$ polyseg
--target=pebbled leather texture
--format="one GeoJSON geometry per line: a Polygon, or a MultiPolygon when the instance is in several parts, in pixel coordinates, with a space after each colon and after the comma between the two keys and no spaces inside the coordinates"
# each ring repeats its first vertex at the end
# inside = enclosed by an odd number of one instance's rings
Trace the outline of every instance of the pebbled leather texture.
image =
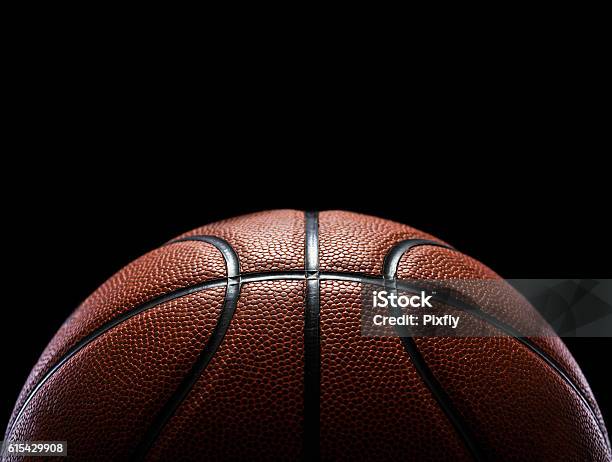
{"type": "MultiPolygon", "coordinates": [[[[20,408],[28,394],[50,368],[74,344],[100,325],[140,304],[171,291],[225,276],[225,263],[219,252],[210,244],[187,242],[182,242],[159,248],[141,257],[114,275],[85,300],[79,308],[66,320],[45,350],[34,367],[17,401],[16,408],[20,408]]],[[[8,426],[13,422],[14,414],[8,426]]]]}
{"type": "MultiPolygon", "coordinates": [[[[209,235],[224,239],[238,255],[242,278],[227,279],[226,258],[213,244],[191,241],[171,242],[143,256],[114,275],[77,308],[59,330],[34,367],[16,403],[5,436],[5,440],[67,440],[71,460],[132,460],[144,441],[151,439],[142,456],[146,460],[296,460],[315,453],[323,460],[473,460],[473,456],[399,338],[363,337],[360,331],[361,282],[318,278],[321,273],[348,273],[381,277],[386,254],[399,242],[410,239],[440,240],[408,226],[351,212],[321,212],[318,217],[318,271],[305,272],[305,215],[300,211],[282,210],[256,213],[204,226],[180,237],[209,235]],[[305,354],[304,318],[311,282],[318,281],[319,343],[320,377],[317,390],[305,389],[305,354]],[[319,439],[304,430],[304,393],[319,393],[319,439]],[[184,397],[176,393],[207,350],[210,358],[184,397]],[[168,402],[177,403],[157,434],[150,431],[168,402]],[[232,307],[227,286],[231,283],[238,298],[227,327],[218,322],[232,307]],[[270,273],[257,280],[246,279],[249,273],[270,273]]],[[[596,402],[579,367],[558,337],[543,337],[530,340],[560,366],[565,377],[517,339],[510,337],[464,338],[414,338],[423,359],[486,460],[575,460],[612,461],[607,433],[596,402]]],[[[456,250],[423,244],[405,253],[398,262],[397,279],[500,279],[492,270],[456,250]]],[[[517,329],[539,316],[523,298],[509,287],[499,292],[475,294],[480,309],[517,329]]],[[[468,322],[485,324],[476,317],[468,322]]],[[[8,456],[4,460],[24,460],[8,456]]]]}
{"type": "Polygon", "coordinates": [[[266,281],[244,287],[232,324],[226,335],[225,346],[216,355],[178,411],[168,423],[149,455],[151,460],[197,460],[205,455],[207,460],[274,460],[280,457],[292,461],[300,456],[303,400],[303,327],[304,283],[300,281],[266,281]]]}
{"type": "Polygon", "coordinates": [[[321,326],[321,451],[323,460],[445,460],[450,453],[454,460],[472,460],[430,393],[421,380],[397,338],[361,337],[360,325],[361,284],[341,281],[322,281],[321,326]]]}

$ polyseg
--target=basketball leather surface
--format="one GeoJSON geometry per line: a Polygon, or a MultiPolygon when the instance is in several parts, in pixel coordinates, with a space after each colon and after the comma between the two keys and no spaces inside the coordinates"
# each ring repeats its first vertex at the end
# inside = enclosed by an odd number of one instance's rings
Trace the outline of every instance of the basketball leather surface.
{"type": "MultiPolygon", "coordinates": [[[[61,327],[33,369],[17,401],[4,438],[11,441],[67,441],[70,460],[105,460],[405,460],[612,461],[608,437],[598,406],[581,371],[559,337],[530,338],[528,344],[510,336],[468,338],[426,337],[413,339],[416,357],[408,354],[406,343],[395,337],[364,337],[360,332],[361,277],[382,278],[386,257],[397,244],[408,240],[439,242],[436,238],[405,225],[355,213],[335,211],[306,215],[302,211],[280,210],[247,215],[204,226],[154,250],[122,269],[85,300],[61,327]],[[428,382],[422,368],[433,376],[428,382]]],[[[396,279],[499,279],[493,271],[457,250],[422,243],[402,254],[396,269],[396,279]]],[[[506,293],[484,294],[481,309],[518,329],[538,314],[509,287],[506,293]]],[[[23,460],[7,455],[4,460],[23,460]]]]}

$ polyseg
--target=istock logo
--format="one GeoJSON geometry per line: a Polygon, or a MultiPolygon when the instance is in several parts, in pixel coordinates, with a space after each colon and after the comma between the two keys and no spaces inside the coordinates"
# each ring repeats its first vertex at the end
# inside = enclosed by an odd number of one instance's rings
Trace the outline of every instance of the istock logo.
{"type": "Polygon", "coordinates": [[[373,307],[385,308],[390,306],[395,308],[402,307],[400,308],[412,307],[414,308],[433,307],[429,301],[433,295],[426,295],[425,291],[421,291],[420,295],[414,295],[410,296],[406,295],[398,295],[395,293],[389,293],[386,291],[373,291],[373,307]]]}

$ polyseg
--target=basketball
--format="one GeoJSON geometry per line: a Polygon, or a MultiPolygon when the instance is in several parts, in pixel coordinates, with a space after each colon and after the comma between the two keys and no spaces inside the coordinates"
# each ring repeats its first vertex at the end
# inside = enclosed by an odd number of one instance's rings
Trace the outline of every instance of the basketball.
{"type": "MultiPolygon", "coordinates": [[[[365,284],[381,288],[375,295],[384,304],[382,288],[412,280],[503,280],[491,269],[431,235],[399,223],[351,212],[276,210],[250,214],[203,226],[173,239],[121,269],[94,292],[66,320],[35,364],[15,405],[4,439],[8,441],[67,441],[67,456],[74,460],[196,461],[201,460],[436,460],[549,461],[565,460],[612,461],[610,442],[598,405],[580,368],[558,336],[524,337],[517,332],[538,313],[511,288],[483,295],[479,317],[463,314],[480,329],[501,335],[455,336],[363,335],[361,318],[365,284]]],[[[396,299],[417,309],[430,302],[424,295],[396,299]]],[[[3,460],[24,460],[6,453],[3,460]]]]}

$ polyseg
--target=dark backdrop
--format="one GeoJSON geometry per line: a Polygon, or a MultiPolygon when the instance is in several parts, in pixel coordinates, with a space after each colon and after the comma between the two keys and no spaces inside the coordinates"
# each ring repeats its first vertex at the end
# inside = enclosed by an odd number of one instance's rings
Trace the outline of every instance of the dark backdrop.
{"type": "MultiPolygon", "coordinates": [[[[420,156],[408,154],[391,159],[369,160],[348,156],[334,163],[324,151],[310,155],[300,152],[267,159],[259,156],[248,164],[232,154],[190,161],[170,150],[162,162],[148,159],[159,167],[155,172],[137,166],[128,167],[127,158],[113,159],[103,157],[76,172],[74,161],[65,175],[52,174],[43,167],[5,196],[5,276],[5,297],[1,343],[4,361],[2,377],[3,392],[0,420],[6,423],[19,390],[43,349],[68,314],[101,283],[127,263],[178,234],[211,221],[269,208],[326,209],[349,209],[402,222],[436,235],[509,278],[546,277],[610,277],[607,255],[609,230],[601,205],[605,197],[593,166],[578,162],[562,173],[547,169],[535,172],[527,160],[488,157],[471,164],[466,158],[459,160],[463,170],[435,155],[420,156]],[[582,175],[584,184],[578,188],[571,178],[582,175]]],[[[610,339],[571,339],[566,342],[584,371],[610,425],[612,380],[606,376],[612,345],[610,339]]],[[[49,160],[56,173],[59,165],[49,160]]]]}

